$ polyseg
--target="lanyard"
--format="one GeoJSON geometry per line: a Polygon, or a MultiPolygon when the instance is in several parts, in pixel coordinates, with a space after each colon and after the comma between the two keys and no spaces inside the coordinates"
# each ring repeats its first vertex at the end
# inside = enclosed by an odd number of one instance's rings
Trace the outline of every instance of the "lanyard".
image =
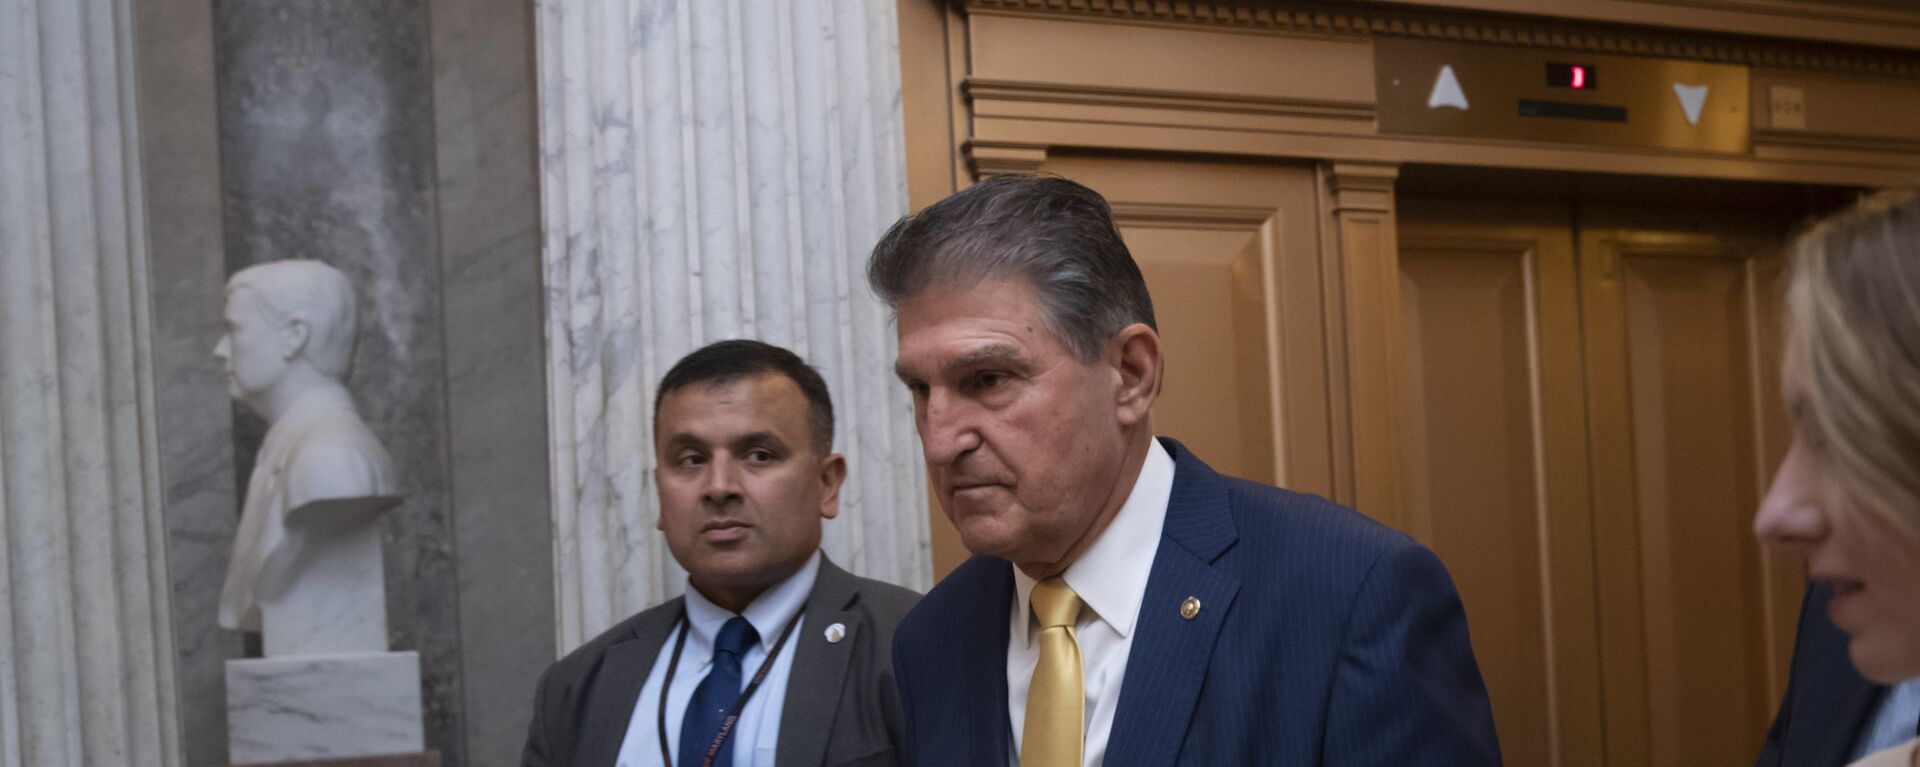
{"type": "MultiPolygon", "coordinates": [[[[713,767],[713,761],[736,724],[743,708],[768,675],[793,630],[804,613],[804,606],[789,621],[750,682],[732,705],[728,707],[729,712],[705,753],[701,767],[713,767]]],[[[667,737],[666,716],[668,694],[690,630],[690,621],[686,619],[684,607],[679,621],[681,628],[662,684],[657,713],[657,732],[664,767],[672,767],[673,763],[667,737]]]]}

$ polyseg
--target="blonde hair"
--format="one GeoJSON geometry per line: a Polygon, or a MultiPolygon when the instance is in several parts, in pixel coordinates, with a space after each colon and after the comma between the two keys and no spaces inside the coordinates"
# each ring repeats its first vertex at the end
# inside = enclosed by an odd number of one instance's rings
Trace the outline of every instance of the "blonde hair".
{"type": "Polygon", "coordinates": [[[1920,536],[1920,189],[1874,193],[1847,210],[1819,222],[1800,235],[1792,246],[1794,264],[1787,295],[1788,354],[1805,364],[1804,401],[1795,425],[1821,446],[1822,457],[1851,502],[1899,530],[1920,536]]]}

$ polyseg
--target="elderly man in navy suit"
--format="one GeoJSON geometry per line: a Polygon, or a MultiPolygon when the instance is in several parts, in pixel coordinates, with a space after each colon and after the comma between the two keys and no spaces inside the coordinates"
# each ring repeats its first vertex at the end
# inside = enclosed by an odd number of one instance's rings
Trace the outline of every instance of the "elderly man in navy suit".
{"type": "Polygon", "coordinates": [[[897,314],[898,377],[911,390],[926,463],[943,508],[973,556],[917,604],[896,630],[893,660],[903,702],[909,751],[921,767],[1020,763],[1032,767],[1099,765],[1491,765],[1500,762],[1486,692],[1473,658],[1461,604],[1442,564],[1419,543],[1329,501],[1217,474],[1175,440],[1152,437],[1149,414],[1162,380],[1163,360],[1148,291],[1102,197],[1078,183],[1051,177],[993,177],[896,223],[876,247],[868,268],[869,283],[897,314]]]}

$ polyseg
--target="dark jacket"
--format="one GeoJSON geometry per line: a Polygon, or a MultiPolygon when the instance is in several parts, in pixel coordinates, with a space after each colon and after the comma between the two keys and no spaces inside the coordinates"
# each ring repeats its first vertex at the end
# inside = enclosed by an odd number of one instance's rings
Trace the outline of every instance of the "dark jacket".
{"type": "Polygon", "coordinates": [[[1851,665],[1846,634],[1832,624],[1826,611],[1831,589],[1817,584],[1809,587],[1804,597],[1785,696],[1757,763],[1758,767],[1840,767],[1849,761],[1850,753],[1877,700],[1885,688],[1862,678],[1851,665]]]}
{"type": "MultiPolygon", "coordinates": [[[[806,604],[805,630],[800,632],[786,694],[776,757],[776,767],[873,766],[905,764],[901,708],[890,664],[890,642],[894,629],[919,596],[908,589],[848,574],[823,556],[816,581],[806,604]],[[842,623],[847,631],[841,642],[829,643],[821,627],[842,623]]],[[[554,663],[541,677],[523,763],[528,767],[614,767],[642,686],[682,612],[684,598],[676,598],[624,621],[554,663]]]]}
{"type": "MultiPolygon", "coordinates": [[[[1499,757],[1488,698],[1469,645],[1466,618],[1449,576],[1434,554],[1407,537],[1331,502],[1217,474],[1175,441],[1162,440],[1177,464],[1168,509],[1137,622],[1106,754],[1105,765],[1498,765],[1499,757]],[[1181,604],[1197,598],[1199,611],[1183,618],[1181,604]]],[[[997,558],[974,557],[936,586],[904,620],[895,635],[894,660],[906,714],[909,748],[918,765],[1003,765],[1012,751],[1005,666],[1014,583],[1011,565],[997,558]]]]}

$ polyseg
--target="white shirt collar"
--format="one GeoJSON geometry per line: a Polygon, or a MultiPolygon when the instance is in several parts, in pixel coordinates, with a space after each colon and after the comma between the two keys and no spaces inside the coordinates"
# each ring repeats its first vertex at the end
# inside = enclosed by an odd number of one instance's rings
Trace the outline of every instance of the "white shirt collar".
{"type": "MultiPolygon", "coordinates": [[[[817,549],[801,568],[787,578],[764,591],[750,603],[743,614],[758,635],[760,646],[769,651],[789,622],[803,607],[811,593],[820,568],[821,554],[817,549]]],[[[685,610],[692,629],[690,638],[698,650],[710,656],[717,631],[736,614],[715,604],[690,585],[685,594],[685,610]]]]}
{"type": "MultiPolygon", "coordinates": [[[[1135,624],[1161,534],[1175,474],[1175,462],[1157,439],[1153,439],[1138,477],[1124,505],[1089,548],[1061,574],[1066,583],[1096,615],[1122,637],[1129,636],[1135,624]]],[[[1029,597],[1037,581],[1015,566],[1017,609],[1011,631],[1024,645],[1031,642],[1029,597]]]]}

